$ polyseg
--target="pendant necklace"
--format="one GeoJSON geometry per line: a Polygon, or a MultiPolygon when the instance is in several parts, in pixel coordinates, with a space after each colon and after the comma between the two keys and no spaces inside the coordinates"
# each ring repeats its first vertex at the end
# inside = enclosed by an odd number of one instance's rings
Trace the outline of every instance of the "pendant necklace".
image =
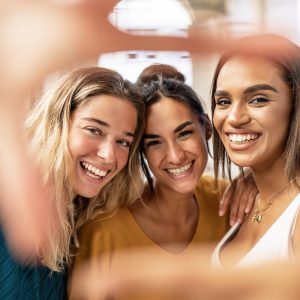
{"type": "Polygon", "coordinates": [[[266,204],[261,208],[259,208],[260,198],[260,197],[258,194],[257,205],[254,214],[253,218],[252,219],[252,223],[258,222],[256,223],[261,223],[263,217],[263,213],[273,204],[280,194],[286,190],[295,180],[298,177],[296,177],[293,179],[285,186],[280,190],[266,202],[266,204]]]}

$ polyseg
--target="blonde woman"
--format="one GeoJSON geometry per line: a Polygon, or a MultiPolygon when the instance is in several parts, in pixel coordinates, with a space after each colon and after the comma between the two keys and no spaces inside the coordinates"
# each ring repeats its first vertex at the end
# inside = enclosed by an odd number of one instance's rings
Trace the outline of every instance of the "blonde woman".
{"type": "Polygon", "coordinates": [[[51,198],[51,216],[53,221],[46,240],[45,247],[40,248],[40,261],[34,266],[25,266],[17,263],[9,254],[4,236],[0,234],[0,251],[1,255],[0,268],[0,295],[2,299],[65,299],[65,275],[64,270],[71,260],[71,240],[76,246],[76,234],[79,227],[88,220],[103,212],[110,213],[119,205],[135,200],[140,193],[140,183],[139,162],[137,148],[144,126],[144,106],[131,84],[125,80],[116,72],[106,69],[95,67],[74,71],[63,78],[35,107],[26,121],[26,134],[29,140],[30,152],[40,170],[44,181],[49,187],[51,198]]]}

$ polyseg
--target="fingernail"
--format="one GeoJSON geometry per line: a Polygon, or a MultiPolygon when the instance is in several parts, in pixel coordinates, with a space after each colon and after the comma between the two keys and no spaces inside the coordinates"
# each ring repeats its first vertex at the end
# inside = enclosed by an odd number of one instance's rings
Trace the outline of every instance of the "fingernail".
{"type": "Polygon", "coordinates": [[[248,207],[245,208],[245,212],[247,215],[250,211],[250,208],[248,207]]]}
{"type": "Polygon", "coordinates": [[[240,224],[242,223],[242,219],[240,218],[238,218],[237,223],[240,224]]]}
{"type": "Polygon", "coordinates": [[[230,220],[230,226],[233,226],[235,222],[232,220],[230,220]]]}
{"type": "Polygon", "coordinates": [[[224,215],[224,210],[222,209],[219,210],[219,215],[220,217],[224,215]]]}

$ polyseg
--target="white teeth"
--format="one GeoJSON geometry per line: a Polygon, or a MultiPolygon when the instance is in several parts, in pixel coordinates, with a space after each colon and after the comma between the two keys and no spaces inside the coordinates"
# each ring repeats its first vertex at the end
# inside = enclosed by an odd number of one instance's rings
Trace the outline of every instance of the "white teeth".
{"type": "Polygon", "coordinates": [[[192,162],[189,162],[189,163],[179,168],[170,168],[166,170],[169,172],[173,175],[177,176],[181,175],[192,166],[192,162]]]}
{"type": "Polygon", "coordinates": [[[248,142],[248,141],[257,139],[259,135],[257,134],[230,134],[228,135],[230,140],[230,141],[234,142],[243,143],[248,142]]]}
{"type": "Polygon", "coordinates": [[[107,174],[108,170],[101,170],[85,162],[82,162],[82,164],[86,170],[87,170],[91,173],[93,173],[98,176],[104,177],[107,174]]]}

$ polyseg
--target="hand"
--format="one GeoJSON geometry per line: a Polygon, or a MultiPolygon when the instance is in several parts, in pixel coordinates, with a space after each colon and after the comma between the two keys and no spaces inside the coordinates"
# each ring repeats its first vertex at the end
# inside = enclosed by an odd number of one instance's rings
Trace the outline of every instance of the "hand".
{"type": "Polygon", "coordinates": [[[223,216],[230,205],[230,224],[231,226],[237,223],[242,223],[245,217],[251,210],[255,202],[256,197],[258,193],[257,187],[253,178],[252,172],[248,169],[246,169],[243,174],[241,174],[233,180],[231,184],[227,187],[220,202],[219,216],[223,216]]]}
{"type": "Polygon", "coordinates": [[[1,188],[0,207],[1,221],[13,249],[22,249],[19,253],[19,259],[31,258],[39,255],[39,245],[43,244],[51,224],[47,194],[47,187],[43,186],[41,177],[31,161],[26,150],[26,144],[22,139],[22,123],[26,110],[30,104],[26,100],[32,91],[39,90],[44,79],[49,73],[83,63],[92,58],[97,58],[101,53],[133,49],[138,50],[180,50],[198,52],[220,50],[226,43],[202,32],[186,38],[178,37],[145,36],[133,35],[121,31],[109,22],[108,17],[110,13],[119,0],[17,0],[15,1],[0,1],[0,36],[1,40],[0,67],[2,75],[0,86],[0,103],[1,107],[0,116],[0,139],[5,146],[1,151],[1,170],[6,167],[6,172],[2,173],[0,178],[1,188]]]}
{"type": "Polygon", "coordinates": [[[178,263],[178,258],[169,256],[163,258],[150,251],[136,251],[135,255],[123,253],[122,262],[115,267],[110,275],[101,273],[100,269],[95,260],[90,264],[82,265],[71,278],[72,299],[103,299],[108,295],[116,294],[127,299],[131,299],[132,292],[142,291],[143,295],[155,295],[155,293],[173,295],[170,299],[227,300],[235,299],[244,300],[256,299],[261,300],[295,300],[300,298],[299,279],[300,261],[266,264],[246,268],[226,270],[220,269],[216,270],[208,267],[205,263],[206,255],[197,249],[186,258],[185,263],[178,263]]]}

